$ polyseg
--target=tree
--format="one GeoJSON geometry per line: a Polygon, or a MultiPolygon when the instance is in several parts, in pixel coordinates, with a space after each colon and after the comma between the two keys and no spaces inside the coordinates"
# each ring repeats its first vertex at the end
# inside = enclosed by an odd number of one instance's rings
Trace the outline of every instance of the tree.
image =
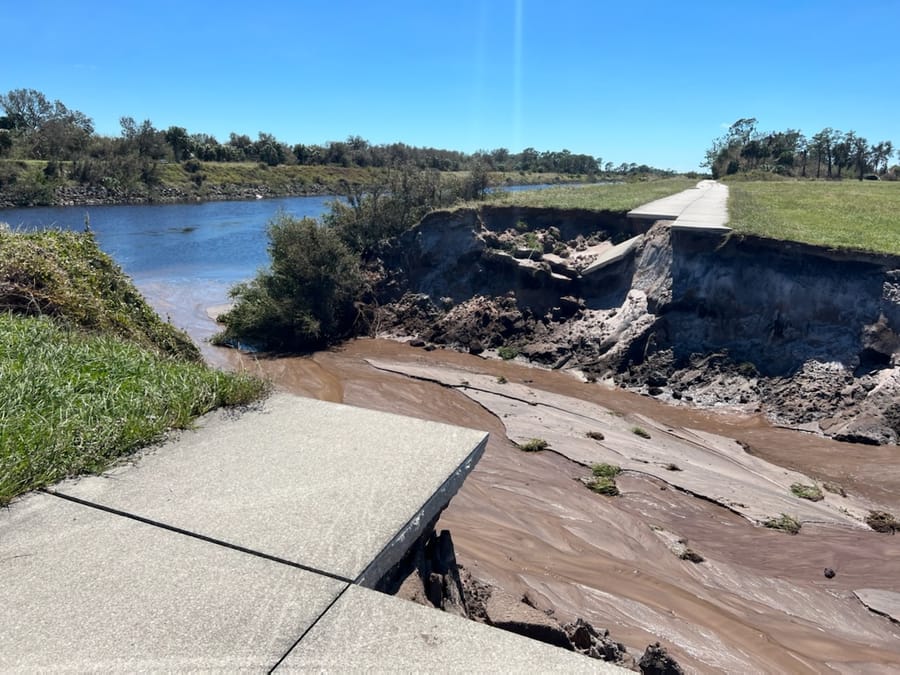
{"type": "Polygon", "coordinates": [[[237,285],[230,293],[236,301],[235,307],[221,318],[226,328],[220,340],[238,340],[264,348],[290,351],[315,349],[351,335],[358,315],[354,302],[361,293],[362,283],[358,257],[347,248],[335,230],[309,218],[298,220],[281,212],[268,227],[270,270],[259,272],[253,280],[237,285]]]}

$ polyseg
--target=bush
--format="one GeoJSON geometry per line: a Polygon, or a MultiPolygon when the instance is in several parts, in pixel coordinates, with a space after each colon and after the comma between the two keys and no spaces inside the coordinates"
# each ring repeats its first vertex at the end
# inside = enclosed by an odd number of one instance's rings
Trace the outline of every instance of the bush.
{"type": "Polygon", "coordinates": [[[651,437],[650,433],[641,427],[636,426],[631,429],[632,433],[642,438],[646,439],[650,439],[651,437]]]}
{"type": "Polygon", "coordinates": [[[504,360],[510,360],[515,358],[519,353],[517,348],[510,346],[504,346],[499,347],[497,351],[499,356],[504,360]]]}
{"type": "Polygon", "coordinates": [[[234,308],[221,317],[226,329],[216,340],[227,343],[239,340],[261,348],[302,351],[318,348],[352,335],[358,314],[355,303],[363,289],[358,257],[347,248],[333,228],[321,225],[310,217],[297,220],[282,212],[270,223],[268,232],[271,269],[259,272],[251,282],[239,284],[231,290],[231,295],[236,301],[234,308]]]}

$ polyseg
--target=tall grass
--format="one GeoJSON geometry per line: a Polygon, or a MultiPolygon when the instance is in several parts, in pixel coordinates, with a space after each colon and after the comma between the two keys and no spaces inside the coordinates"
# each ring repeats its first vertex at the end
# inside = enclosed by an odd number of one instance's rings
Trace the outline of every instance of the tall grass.
{"type": "Polygon", "coordinates": [[[162,438],[167,429],[188,427],[194,418],[218,406],[248,403],[265,392],[266,384],[250,377],[214,371],[201,364],[165,356],[113,335],[97,335],[63,327],[47,317],[25,317],[2,313],[0,317],[0,505],[18,494],[56,481],[66,476],[102,470],[116,458],[162,438]]]}
{"type": "Polygon", "coordinates": [[[738,231],[774,238],[847,249],[858,249],[900,255],[900,182],[847,180],[835,181],[729,182],[729,226],[738,231]]]}

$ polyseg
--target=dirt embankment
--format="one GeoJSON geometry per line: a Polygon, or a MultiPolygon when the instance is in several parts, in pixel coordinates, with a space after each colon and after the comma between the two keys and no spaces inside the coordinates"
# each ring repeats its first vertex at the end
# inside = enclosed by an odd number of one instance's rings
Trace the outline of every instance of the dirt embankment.
{"type": "Polygon", "coordinates": [[[432,213],[382,257],[381,330],[476,352],[504,348],[504,356],[518,354],[542,365],[577,370],[590,380],[610,378],[620,385],[669,401],[763,413],[782,424],[803,425],[841,440],[874,444],[897,443],[900,426],[900,356],[900,258],[838,251],[756,237],[675,230],[662,221],[643,234],[621,214],[495,207],[432,213]]]}

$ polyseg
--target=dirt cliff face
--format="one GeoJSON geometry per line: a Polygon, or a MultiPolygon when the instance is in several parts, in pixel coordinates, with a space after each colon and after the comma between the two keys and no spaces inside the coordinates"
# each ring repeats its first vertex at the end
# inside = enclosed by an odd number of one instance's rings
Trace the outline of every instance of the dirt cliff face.
{"type": "Polygon", "coordinates": [[[728,236],[676,229],[661,221],[640,236],[623,215],[541,209],[486,207],[431,214],[388,249],[383,258],[385,278],[381,286],[383,330],[478,352],[502,347],[545,365],[577,369],[589,379],[611,378],[621,385],[671,401],[706,406],[731,406],[764,413],[786,424],[807,424],[839,439],[869,443],[896,443],[900,426],[900,370],[896,354],[900,348],[900,258],[843,251],[735,234],[728,236]]]}

